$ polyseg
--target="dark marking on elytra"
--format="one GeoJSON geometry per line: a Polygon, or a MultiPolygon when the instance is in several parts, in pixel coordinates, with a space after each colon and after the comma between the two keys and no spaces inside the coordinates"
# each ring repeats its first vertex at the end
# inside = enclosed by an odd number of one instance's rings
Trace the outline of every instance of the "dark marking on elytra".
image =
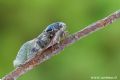
{"type": "Polygon", "coordinates": [[[47,41],[39,40],[38,39],[36,43],[40,46],[39,47],[43,48],[49,43],[47,41]]]}
{"type": "Polygon", "coordinates": [[[38,49],[34,47],[32,50],[32,52],[38,52],[39,49],[38,49]]]}

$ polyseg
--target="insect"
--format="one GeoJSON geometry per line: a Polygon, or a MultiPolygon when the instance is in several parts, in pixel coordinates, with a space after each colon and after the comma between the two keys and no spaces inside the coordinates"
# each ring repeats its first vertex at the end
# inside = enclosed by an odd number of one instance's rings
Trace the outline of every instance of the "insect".
{"type": "Polygon", "coordinates": [[[60,42],[60,40],[64,37],[66,33],[65,28],[66,30],[66,24],[62,22],[58,22],[48,25],[48,27],[37,37],[32,40],[28,41],[22,45],[22,46],[18,52],[18,53],[15,60],[13,62],[14,67],[17,67],[24,63],[25,61],[32,58],[36,55],[38,51],[42,51],[42,50],[47,48],[55,44],[60,42]]]}

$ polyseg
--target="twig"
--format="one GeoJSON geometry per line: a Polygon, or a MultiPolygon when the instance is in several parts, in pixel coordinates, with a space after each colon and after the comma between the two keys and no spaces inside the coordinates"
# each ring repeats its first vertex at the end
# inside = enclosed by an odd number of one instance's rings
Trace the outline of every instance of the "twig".
{"type": "Polygon", "coordinates": [[[30,60],[26,61],[24,64],[19,67],[18,67],[14,70],[8,74],[4,77],[3,76],[2,80],[14,80],[16,79],[27,72],[28,71],[32,69],[36,66],[47,60],[53,56],[57,54],[61,51],[67,46],[84,37],[88,35],[93,32],[95,32],[95,31],[100,29],[104,27],[109,24],[111,24],[111,23],[119,18],[120,18],[120,10],[118,11],[117,11],[109,16],[92,24],[88,26],[80,31],[73,34],[69,36],[63,40],[58,44],[56,44],[48,48],[42,52],[40,53],[39,51],[38,53],[35,57],[30,60]]]}

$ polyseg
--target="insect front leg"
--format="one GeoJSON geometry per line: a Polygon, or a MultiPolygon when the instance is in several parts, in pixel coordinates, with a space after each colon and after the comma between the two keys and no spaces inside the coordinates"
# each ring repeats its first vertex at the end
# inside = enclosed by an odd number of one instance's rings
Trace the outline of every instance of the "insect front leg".
{"type": "Polygon", "coordinates": [[[54,37],[51,41],[49,45],[49,46],[53,46],[55,44],[59,44],[61,40],[65,39],[68,35],[68,32],[66,31],[60,31],[56,33],[54,37]]]}
{"type": "Polygon", "coordinates": [[[68,31],[64,31],[60,36],[60,41],[66,38],[69,34],[69,32],[68,31]]]}

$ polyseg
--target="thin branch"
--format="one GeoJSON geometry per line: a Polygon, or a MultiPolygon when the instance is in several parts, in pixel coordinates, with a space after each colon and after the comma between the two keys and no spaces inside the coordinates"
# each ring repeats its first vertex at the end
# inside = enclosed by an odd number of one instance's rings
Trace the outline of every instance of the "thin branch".
{"type": "Polygon", "coordinates": [[[111,24],[111,23],[119,18],[120,18],[120,10],[118,11],[117,11],[109,16],[92,24],[81,30],[69,36],[63,40],[58,44],[56,44],[48,48],[41,52],[38,52],[38,53],[35,57],[30,60],[27,61],[19,67],[18,67],[14,70],[2,78],[2,80],[14,80],[16,79],[27,72],[28,71],[32,69],[43,62],[49,59],[53,56],[57,54],[64,49],[64,48],[80,39],[88,35],[93,32],[95,32],[100,29],[105,27],[106,25],[111,24]]]}

